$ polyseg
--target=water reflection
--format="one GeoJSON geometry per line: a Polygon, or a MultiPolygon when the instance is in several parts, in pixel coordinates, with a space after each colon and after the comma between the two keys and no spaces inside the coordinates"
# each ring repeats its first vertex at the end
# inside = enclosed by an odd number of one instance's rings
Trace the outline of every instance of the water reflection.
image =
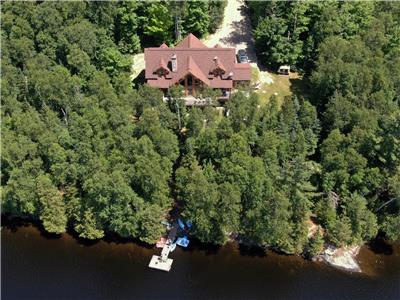
{"type": "Polygon", "coordinates": [[[68,234],[50,236],[27,223],[2,228],[2,299],[94,299],[98,298],[115,299],[167,299],[188,298],[207,299],[211,298],[236,299],[274,299],[278,298],[301,299],[399,299],[400,250],[398,245],[391,247],[373,244],[369,247],[363,247],[359,256],[360,264],[366,274],[352,274],[331,268],[322,263],[314,263],[295,256],[285,256],[270,251],[264,252],[259,249],[250,248],[231,243],[223,247],[209,247],[193,242],[187,250],[177,249],[171,254],[174,262],[171,272],[166,273],[146,268],[151,255],[160,252],[156,249],[135,243],[131,240],[123,240],[110,236],[101,241],[86,243],[68,234]]]}

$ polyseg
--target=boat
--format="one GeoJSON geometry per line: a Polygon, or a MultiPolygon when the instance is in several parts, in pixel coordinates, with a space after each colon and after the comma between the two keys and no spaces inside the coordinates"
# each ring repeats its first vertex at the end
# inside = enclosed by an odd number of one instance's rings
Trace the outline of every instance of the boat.
{"type": "Polygon", "coordinates": [[[190,229],[192,227],[192,223],[188,220],[185,222],[188,229],[190,229]]]}
{"type": "Polygon", "coordinates": [[[178,218],[178,223],[179,227],[183,230],[185,229],[185,225],[183,221],[182,220],[178,218]]]}
{"type": "Polygon", "coordinates": [[[186,236],[182,236],[184,237],[179,237],[176,242],[176,244],[182,247],[186,248],[188,246],[189,242],[189,241],[186,236]]]}

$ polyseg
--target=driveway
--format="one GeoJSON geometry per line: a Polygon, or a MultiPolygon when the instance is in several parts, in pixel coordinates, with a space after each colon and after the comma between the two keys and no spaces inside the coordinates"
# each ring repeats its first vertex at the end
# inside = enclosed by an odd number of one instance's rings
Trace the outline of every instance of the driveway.
{"type": "MultiPolygon", "coordinates": [[[[271,84],[273,81],[271,74],[269,73],[258,63],[255,51],[254,41],[252,37],[252,31],[248,9],[243,0],[228,0],[225,8],[223,21],[219,29],[214,34],[210,35],[202,41],[209,47],[214,47],[218,42],[221,46],[228,47],[233,47],[237,50],[241,49],[245,49],[246,51],[252,66],[258,68],[260,80],[261,83],[271,84]]],[[[144,68],[144,57],[143,53],[134,55],[133,60],[131,79],[135,79],[144,68]]]]}
{"type": "Polygon", "coordinates": [[[211,47],[218,43],[225,47],[235,47],[236,50],[245,49],[246,51],[252,66],[258,69],[259,73],[259,79],[260,83],[269,84],[273,84],[273,79],[270,73],[258,62],[255,50],[254,41],[252,35],[252,31],[248,9],[243,0],[228,0],[228,2],[224,12],[224,18],[220,27],[216,32],[202,41],[208,46],[211,47]]]}
{"type": "Polygon", "coordinates": [[[215,34],[211,35],[203,41],[207,46],[211,47],[218,43],[225,47],[235,47],[236,50],[245,49],[251,62],[257,63],[257,59],[254,48],[254,41],[252,37],[252,32],[248,10],[243,0],[229,0],[225,9],[223,22],[215,34]]]}

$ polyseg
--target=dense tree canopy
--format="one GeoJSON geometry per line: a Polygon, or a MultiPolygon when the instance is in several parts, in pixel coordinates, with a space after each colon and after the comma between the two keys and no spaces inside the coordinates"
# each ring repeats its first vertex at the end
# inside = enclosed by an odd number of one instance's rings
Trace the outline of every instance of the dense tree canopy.
{"type": "Polygon", "coordinates": [[[259,106],[257,94],[238,90],[225,105],[226,116],[220,116],[212,106],[204,108],[185,108],[178,88],[171,88],[172,101],[164,104],[161,91],[143,85],[134,89],[129,78],[130,56],[145,46],[164,42],[172,44],[190,31],[200,36],[216,30],[227,2],[213,1],[168,2],[133,2],[7,2],[2,5],[1,97],[2,139],[1,175],[2,212],[15,216],[28,216],[41,221],[45,230],[60,234],[70,227],[83,238],[99,239],[107,232],[114,232],[123,237],[136,237],[147,243],[154,243],[165,231],[161,223],[175,206],[182,217],[192,222],[191,234],[206,243],[222,244],[234,236],[286,252],[313,255],[321,251],[324,240],[339,245],[359,244],[372,238],[381,230],[392,240],[399,240],[400,178],[400,6],[396,3],[353,2],[249,2],[259,58],[272,66],[283,63],[294,64],[306,70],[310,88],[308,99],[298,96],[286,97],[280,105],[274,95],[266,105],[259,106]],[[309,240],[306,222],[313,216],[323,228],[309,240]]]}

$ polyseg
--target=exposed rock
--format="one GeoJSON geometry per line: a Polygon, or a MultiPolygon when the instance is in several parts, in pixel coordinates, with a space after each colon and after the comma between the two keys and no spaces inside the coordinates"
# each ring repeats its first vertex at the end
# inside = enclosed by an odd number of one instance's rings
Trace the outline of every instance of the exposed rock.
{"type": "Polygon", "coordinates": [[[362,272],[360,267],[357,261],[356,262],[356,257],[361,247],[359,246],[336,248],[332,246],[328,246],[324,251],[319,257],[320,258],[328,263],[333,266],[342,269],[353,272],[362,272]]]}

